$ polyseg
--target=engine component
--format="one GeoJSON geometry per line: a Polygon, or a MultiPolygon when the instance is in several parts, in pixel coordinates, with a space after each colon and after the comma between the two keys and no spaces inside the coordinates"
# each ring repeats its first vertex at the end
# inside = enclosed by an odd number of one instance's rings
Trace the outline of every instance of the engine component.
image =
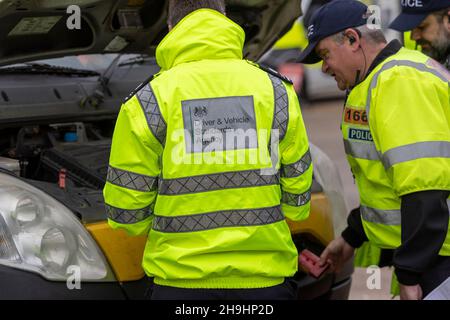
{"type": "Polygon", "coordinates": [[[48,168],[57,181],[62,168],[66,170],[67,178],[71,180],[80,186],[96,189],[102,189],[106,181],[107,170],[111,140],[100,140],[81,144],[77,143],[70,143],[62,144],[51,149],[47,150],[42,153],[41,160],[44,167],[48,168]]]}

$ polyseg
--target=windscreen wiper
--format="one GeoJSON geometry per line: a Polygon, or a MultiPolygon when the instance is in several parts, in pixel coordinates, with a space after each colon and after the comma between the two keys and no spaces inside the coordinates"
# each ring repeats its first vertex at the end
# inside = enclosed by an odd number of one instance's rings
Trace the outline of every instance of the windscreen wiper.
{"type": "Polygon", "coordinates": [[[3,74],[40,74],[53,75],[66,76],[89,77],[98,76],[101,74],[93,70],[77,69],[68,67],[56,66],[51,65],[42,63],[25,63],[19,65],[8,67],[0,68],[0,75],[3,74]]]}
{"type": "Polygon", "coordinates": [[[141,64],[145,63],[149,61],[153,61],[157,62],[155,58],[143,55],[125,60],[120,63],[118,62],[122,59],[122,54],[118,54],[111,62],[105,70],[99,76],[97,85],[94,89],[92,94],[81,99],[80,104],[81,107],[85,107],[87,104],[97,109],[104,101],[106,92],[108,95],[112,96],[112,94],[109,90],[109,82],[117,68],[118,67],[136,64],[141,64]]]}
{"type": "Polygon", "coordinates": [[[118,65],[119,67],[124,66],[138,64],[143,64],[149,62],[155,63],[156,65],[156,58],[154,57],[149,56],[145,55],[139,55],[141,56],[131,58],[123,61],[119,64],[118,65]]]}
{"type": "Polygon", "coordinates": [[[123,54],[118,54],[103,72],[103,73],[99,74],[98,83],[94,89],[92,94],[81,99],[80,104],[81,107],[85,107],[88,104],[94,108],[98,108],[103,102],[105,98],[105,92],[112,96],[112,94],[109,89],[108,86],[110,80],[115,71],[116,68],[122,55],[123,54]]]}

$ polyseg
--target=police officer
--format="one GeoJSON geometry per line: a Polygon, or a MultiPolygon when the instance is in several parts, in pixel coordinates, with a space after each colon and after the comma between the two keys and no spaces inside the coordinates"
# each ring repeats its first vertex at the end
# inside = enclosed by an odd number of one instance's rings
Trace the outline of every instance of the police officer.
{"type": "Polygon", "coordinates": [[[449,71],[450,67],[450,0],[401,0],[402,12],[391,24],[390,28],[403,32],[411,30],[411,39],[416,41],[416,43],[422,47],[422,51],[445,66],[449,71]]]}
{"type": "Polygon", "coordinates": [[[171,0],[168,21],[170,31],[156,49],[156,58],[161,70],[152,80],[143,84],[122,106],[114,132],[108,173],[104,196],[111,228],[125,229],[130,235],[148,235],[142,265],[147,275],[155,280],[151,299],[293,299],[297,293],[290,279],[297,270],[297,253],[285,217],[298,221],[308,218],[310,208],[312,167],[308,141],[298,101],[292,84],[274,72],[266,72],[254,64],[243,59],[244,30],[226,17],[224,0],[171,0]]]}
{"type": "Polygon", "coordinates": [[[378,248],[395,249],[393,260],[396,274],[400,283],[400,295],[402,299],[420,299],[450,276],[450,242],[448,198],[450,194],[450,111],[448,86],[449,74],[421,52],[402,48],[397,40],[387,43],[381,31],[370,23],[371,12],[360,2],[352,0],[336,0],[324,6],[316,12],[308,28],[309,45],[299,59],[305,63],[314,63],[323,60],[322,71],[335,78],[339,88],[348,91],[342,118],[342,131],[346,154],[360,193],[360,210],[355,210],[348,216],[348,225],[341,237],[331,242],[321,255],[321,264],[330,263],[332,271],[341,268],[343,263],[352,257],[355,249],[368,240],[378,248]]]}

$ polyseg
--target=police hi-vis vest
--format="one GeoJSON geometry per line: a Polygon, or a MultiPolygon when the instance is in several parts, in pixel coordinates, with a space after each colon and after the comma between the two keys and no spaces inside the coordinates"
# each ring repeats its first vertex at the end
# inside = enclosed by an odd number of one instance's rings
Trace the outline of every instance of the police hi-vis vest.
{"type": "Polygon", "coordinates": [[[217,11],[202,9],[189,14],[163,39],[157,49],[156,57],[162,71],[149,83],[144,84],[122,107],[116,124],[110,158],[110,165],[104,193],[110,224],[113,228],[122,228],[134,235],[149,234],[143,258],[143,269],[157,284],[189,288],[256,288],[277,285],[296,272],[298,254],[285,219],[302,220],[309,216],[312,178],[312,167],[308,141],[297,98],[292,85],[241,58],[245,32],[237,25],[217,11]],[[280,138],[279,148],[271,142],[276,135],[280,138]]]}
{"type": "MultiPolygon", "coordinates": [[[[450,190],[450,116],[449,93],[449,74],[441,65],[419,52],[402,48],[399,52],[389,57],[374,69],[365,80],[356,86],[349,94],[343,114],[342,127],[345,150],[360,193],[361,216],[366,235],[372,243],[382,248],[397,248],[401,243],[401,196],[416,192],[428,190],[450,190]]],[[[450,228],[439,254],[446,256],[450,255],[450,228]]]]}

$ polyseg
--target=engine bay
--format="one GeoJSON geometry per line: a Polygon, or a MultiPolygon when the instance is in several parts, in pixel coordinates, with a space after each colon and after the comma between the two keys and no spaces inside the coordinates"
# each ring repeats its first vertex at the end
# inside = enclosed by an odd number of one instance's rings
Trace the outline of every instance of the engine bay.
{"type": "Polygon", "coordinates": [[[29,126],[13,129],[2,130],[0,141],[0,168],[7,170],[53,196],[75,212],[81,220],[88,222],[100,221],[106,218],[103,202],[102,190],[106,180],[112,134],[114,129],[114,120],[91,123],[79,122],[29,126]]]}

